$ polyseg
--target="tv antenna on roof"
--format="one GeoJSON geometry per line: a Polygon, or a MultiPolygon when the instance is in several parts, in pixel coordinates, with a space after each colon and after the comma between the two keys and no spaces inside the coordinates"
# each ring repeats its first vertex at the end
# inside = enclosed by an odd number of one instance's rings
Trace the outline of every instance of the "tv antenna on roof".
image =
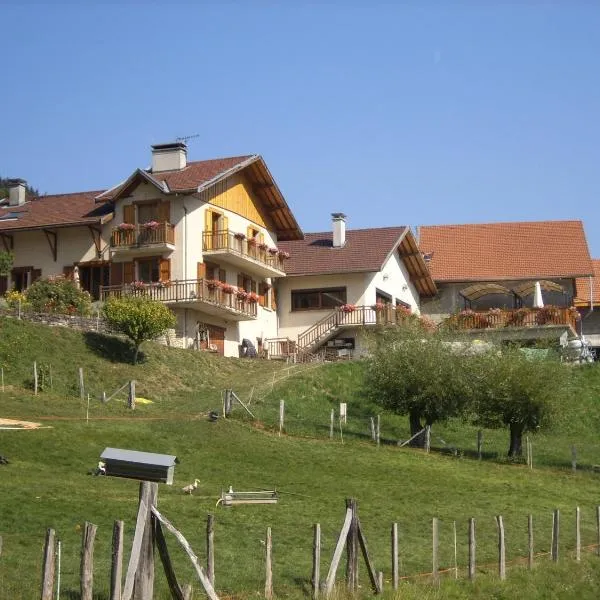
{"type": "Polygon", "coordinates": [[[187,144],[188,141],[192,139],[199,138],[201,134],[193,134],[193,135],[177,137],[175,140],[177,142],[182,142],[187,144]]]}

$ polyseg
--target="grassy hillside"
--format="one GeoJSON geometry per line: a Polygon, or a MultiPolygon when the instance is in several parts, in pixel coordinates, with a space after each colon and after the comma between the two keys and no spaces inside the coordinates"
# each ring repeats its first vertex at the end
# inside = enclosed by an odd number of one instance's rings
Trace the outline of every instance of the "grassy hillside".
{"type": "MultiPolygon", "coordinates": [[[[382,436],[387,442],[377,449],[368,436],[368,418],[378,410],[360,399],[361,365],[347,363],[289,370],[273,362],[226,359],[147,344],[145,362],[137,367],[118,361],[124,350],[120,341],[3,319],[0,323],[0,361],[5,371],[5,392],[0,394],[0,416],[36,420],[51,428],[28,431],[0,431],[0,452],[12,461],[0,469],[0,533],[5,544],[0,559],[0,599],[36,598],[41,577],[41,551],[46,527],[54,527],[63,544],[63,597],[77,598],[81,526],[86,519],[99,525],[95,554],[95,588],[101,599],[108,591],[112,521],[126,520],[126,551],[130,549],[137,503],[137,481],[88,476],[105,445],[178,455],[174,486],[159,486],[159,507],[186,536],[203,561],[205,514],[216,514],[216,586],[221,596],[254,596],[263,589],[264,536],[267,525],[273,528],[275,594],[280,597],[301,597],[310,588],[312,523],[320,522],[323,530],[322,577],[326,572],[344,513],[344,498],[355,496],[375,566],[390,580],[389,531],[392,521],[400,523],[401,574],[411,578],[401,586],[403,598],[597,598],[600,590],[600,559],[587,551],[580,566],[572,561],[575,505],[582,506],[583,545],[596,543],[594,510],[600,498],[600,476],[589,470],[570,472],[570,445],[576,440],[585,465],[600,463],[597,435],[599,419],[598,369],[576,373],[572,397],[565,400],[566,417],[554,431],[535,436],[536,468],[505,464],[499,455],[505,451],[505,432],[485,432],[487,460],[473,460],[465,450],[474,449],[475,431],[458,422],[434,430],[434,442],[440,438],[462,450],[458,454],[400,449],[391,442],[407,436],[405,419],[382,413],[382,436]],[[505,516],[508,561],[526,555],[528,513],[534,514],[536,552],[548,553],[551,539],[551,512],[555,507],[562,508],[561,561],[557,567],[540,555],[533,576],[513,566],[504,585],[495,578],[496,513],[505,516]],[[442,568],[454,566],[452,526],[458,524],[458,565],[463,576],[466,563],[466,526],[468,517],[477,518],[479,576],[475,585],[446,576],[439,591],[423,585],[418,574],[431,571],[431,517],[441,520],[440,547],[442,568]],[[231,485],[240,490],[279,489],[282,499],[276,506],[214,508],[221,490],[231,485]],[[220,408],[220,390],[228,386],[236,390],[260,420],[259,427],[238,407],[233,419],[208,422],[206,411],[220,408]],[[117,399],[103,406],[97,399],[103,389],[109,392],[133,377],[138,381],[138,394],[154,401],[131,412],[117,399]],[[34,397],[30,388],[32,361],[52,368],[52,389],[34,397]],[[349,416],[341,437],[329,440],[329,413],[341,400],[349,403],[349,416]],[[91,398],[88,423],[86,402],[77,397],[77,368],[82,366],[91,398]],[[286,436],[276,434],[280,398],[286,400],[286,436]],[[202,482],[194,496],[183,495],[179,489],[197,478],[202,482]]],[[[173,542],[169,540],[181,581],[194,581],[192,570],[173,542]]],[[[163,575],[157,575],[156,598],[168,598],[163,575]]],[[[365,569],[361,567],[362,590],[368,589],[365,569]]]]}

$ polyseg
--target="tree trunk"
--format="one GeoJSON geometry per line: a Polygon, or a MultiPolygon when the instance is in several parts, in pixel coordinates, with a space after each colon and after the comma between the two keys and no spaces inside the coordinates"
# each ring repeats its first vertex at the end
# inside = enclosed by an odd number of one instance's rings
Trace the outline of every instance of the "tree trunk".
{"type": "Polygon", "coordinates": [[[522,456],[522,443],[523,425],[518,423],[510,423],[510,445],[508,453],[509,457],[513,458],[522,456]]]}
{"type": "Polygon", "coordinates": [[[136,344],[134,347],[133,363],[134,365],[137,364],[140,345],[141,344],[136,344]]]}
{"type": "MultiPolygon", "coordinates": [[[[419,413],[413,412],[409,412],[410,433],[411,437],[415,436],[418,433],[423,429],[421,422],[421,417],[419,413]]],[[[424,448],[425,444],[425,431],[415,437],[409,444],[410,447],[424,448]]]]}

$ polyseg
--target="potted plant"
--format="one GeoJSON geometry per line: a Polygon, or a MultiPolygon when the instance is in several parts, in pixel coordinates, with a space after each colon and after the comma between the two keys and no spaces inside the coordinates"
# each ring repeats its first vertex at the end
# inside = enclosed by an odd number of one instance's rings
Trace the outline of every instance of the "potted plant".
{"type": "Polygon", "coordinates": [[[247,296],[247,301],[251,303],[257,303],[259,298],[257,294],[253,292],[249,292],[247,296]]]}
{"type": "Polygon", "coordinates": [[[372,310],[376,311],[377,312],[381,312],[385,310],[386,306],[387,305],[381,302],[377,302],[377,303],[371,306],[372,310]]]}
{"type": "Polygon", "coordinates": [[[239,233],[239,232],[234,234],[234,238],[240,241],[242,241],[246,239],[246,235],[243,233],[239,233]]]}
{"type": "Polygon", "coordinates": [[[355,311],[356,310],[356,306],[352,304],[344,304],[340,306],[340,311],[344,313],[351,313],[355,311]]]}
{"type": "Polygon", "coordinates": [[[152,220],[142,224],[142,227],[149,230],[155,230],[159,228],[161,224],[154,220],[152,220]]]}
{"type": "Polygon", "coordinates": [[[217,280],[212,279],[206,281],[207,288],[210,290],[214,290],[219,288],[223,285],[222,284],[221,282],[217,280]]]}
{"type": "Polygon", "coordinates": [[[278,254],[279,250],[276,248],[269,248],[268,250],[269,254],[273,255],[273,256],[278,254]]]}
{"type": "Polygon", "coordinates": [[[527,314],[529,314],[530,310],[526,308],[520,308],[509,312],[506,322],[506,326],[522,326],[526,318],[527,314]]]}
{"type": "Polygon", "coordinates": [[[278,255],[280,259],[288,259],[290,258],[290,254],[287,252],[282,250],[278,250],[278,255]]]}
{"type": "Polygon", "coordinates": [[[130,231],[135,229],[135,225],[130,223],[121,223],[115,228],[121,231],[130,231]]]}
{"type": "Polygon", "coordinates": [[[145,282],[141,281],[133,281],[130,285],[132,290],[135,291],[141,291],[145,290],[147,286],[145,282]]]}
{"type": "Polygon", "coordinates": [[[235,288],[231,285],[227,284],[222,284],[221,288],[224,293],[230,295],[231,295],[235,292],[235,288]]]}
{"type": "Polygon", "coordinates": [[[553,324],[559,324],[556,319],[560,317],[560,309],[557,307],[548,305],[538,309],[537,308],[535,320],[538,325],[553,324]]]}
{"type": "Polygon", "coordinates": [[[236,293],[236,296],[238,300],[243,301],[247,300],[249,295],[246,291],[242,289],[238,289],[236,293]]]}
{"type": "Polygon", "coordinates": [[[268,250],[269,248],[269,247],[266,243],[262,242],[258,244],[259,251],[260,250],[264,252],[268,250]]]}

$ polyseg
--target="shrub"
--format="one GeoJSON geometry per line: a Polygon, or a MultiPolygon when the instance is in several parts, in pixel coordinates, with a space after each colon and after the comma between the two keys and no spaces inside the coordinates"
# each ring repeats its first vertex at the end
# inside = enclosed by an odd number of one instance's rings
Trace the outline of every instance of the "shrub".
{"type": "Polygon", "coordinates": [[[51,277],[40,279],[31,285],[25,293],[27,301],[35,311],[42,312],[49,312],[63,314],[75,314],[86,315],[91,312],[91,299],[90,295],[87,291],[83,290],[73,281],[61,276],[59,277],[51,277]]]}

